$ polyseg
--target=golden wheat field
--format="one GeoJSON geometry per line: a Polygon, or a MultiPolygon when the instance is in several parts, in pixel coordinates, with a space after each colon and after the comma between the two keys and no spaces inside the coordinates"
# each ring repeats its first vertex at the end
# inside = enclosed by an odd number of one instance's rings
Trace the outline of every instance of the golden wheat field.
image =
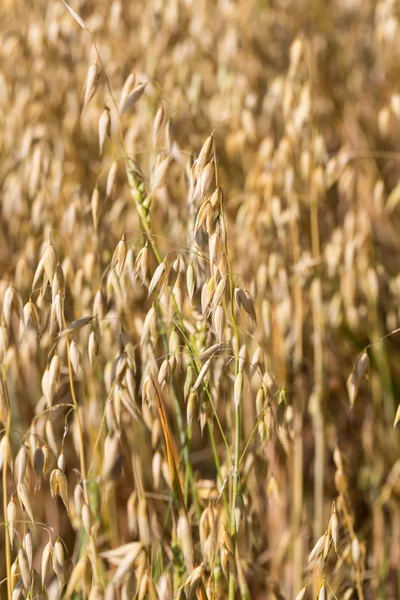
{"type": "Polygon", "coordinates": [[[175,600],[395,600],[400,598],[400,329],[400,1],[387,0],[69,0],[1,0],[0,19],[0,599],[175,600]]]}

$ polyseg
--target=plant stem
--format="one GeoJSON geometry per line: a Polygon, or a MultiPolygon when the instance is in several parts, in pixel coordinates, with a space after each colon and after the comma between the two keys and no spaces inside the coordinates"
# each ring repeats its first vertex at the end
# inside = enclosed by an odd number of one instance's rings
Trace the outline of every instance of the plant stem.
{"type": "Polygon", "coordinates": [[[5,452],[3,467],[2,481],[3,491],[4,529],[5,543],[6,563],[7,591],[8,600],[11,600],[12,596],[11,565],[11,552],[9,534],[9,525],[7,515],[7,467],[9,456],[11,422],[11,409],[10,402],[6,380],[5,366],[3,364],[3,383],[5,391],[7,407],[7,420],[5,434],[6,437],[5,452]]]}
{"type": "MultiPolygon", "coordinates": [[[[295,333],[295,343],[293,360],[294,364],[294,375],[295,391],[293,400],[294,416],[294,438],[292,468],[293,478],[293,492],[292,501],[293,507],[291,524],[293,545],[293,590],[301,589],[303,565],[303,545],[300,533],[303,499],[303,435],[304,385],[302,380],[301,369],[303,358],[303,321],[304,317],[302,285],[299,277],[295,276],[293,284],[295,333]]],[[[293,264],[298,264],[301,259],[300,237],[298,228],[296,207],[297,201],[295,194],[290,194],[290,202],[292,206],[290,225],[293,259],[293,264]]]]}

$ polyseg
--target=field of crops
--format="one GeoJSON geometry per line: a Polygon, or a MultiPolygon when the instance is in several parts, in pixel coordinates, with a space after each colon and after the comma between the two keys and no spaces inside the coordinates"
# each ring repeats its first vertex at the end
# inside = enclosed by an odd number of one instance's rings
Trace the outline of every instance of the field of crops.
{"type": "Polygon", "coordinates": [[[175,600],[397,600],[400,596],[400,355],[400,1],[394,0],[69,0],[1,0],[0,17],[0,599],[175,600]]]}

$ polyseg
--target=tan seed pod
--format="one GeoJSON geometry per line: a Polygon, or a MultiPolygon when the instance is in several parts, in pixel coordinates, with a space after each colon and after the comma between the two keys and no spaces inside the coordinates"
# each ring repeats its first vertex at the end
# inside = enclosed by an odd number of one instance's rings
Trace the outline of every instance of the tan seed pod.
{"type": "Polygon", "coordinates": [[[195,276],[193,263],[192,261],[189,265],[187,270],[186,281],[187,288],[190,301],[192,302],[193,297],[195,290],[195,276]]]}
{"type": "Polygon", "coordinates": [[[261,386],[258,391],[256,397],[256,407],[257,417],[259,418],[261,415],[264,409],[265,401],[265,392],[263,386],[261,386]]]}
{"type": "Polygon", "coordinates": [[[192,534],[189,522],[185,513],[181,513],[178,520],[177,527],[177,536],[179,541],[181,545],[182,551],[184,558],[186,567],[189,573],[193,572],[193,562],[194,558],[193,553],[193,545],[192,534]]]}
{"type": "Polygon", "coordinates": [[[3,468],[4,462],[6,458],[6,454],[8,458],[9,457],[10,449],[9,441],[8,440],[8,436],[3,436],[0,441],[0,470],[3,468]]]}
{"type": "Polygon", "coordinates": [[[158,190],[164,185],[168,170],[172,160],[171,157],[168,156],[160,163],[154,171],[152,175],[151,181],[151,185],[152,193],[154,193],[158,190]]]}
{"type": "Polygon", "coordinates": [[[325,537],[325,541],[321,559],[322,559],[323,563],[326,563],[329,553],[331,546],[332,538],[331,540],[331,535],[329,529],[327,530],[325,537]]]}
{"type": "Polygon", "coordinates": [[[166,146],[168,150],[168,152],[171,152],[173,145],[173,123],[171,118],[169,118],[166,123],[165,126],[165,136],[166,146]]]}
{"type": "Polygon", "coordinates": [[[126,80],[122,89],[118,108],[120,114],[128,96],[132,90],[135,84],[135,75],[134,73],[130,73],[126,80]]]}
{"type": "Polygon", "coordinates": [[[88,355],[90,364],[92,368],[93,368],[95,361],[99,354],[99,344],[95,331],[92,331],[89,336],[88,345],[88,355]]]}
{"type": "Polygon", "coordinates": [[[221,239],[218,231],[216,231],[210,236],[209,241],[210,267],[213,268],[214,265],[218,265],[220,261],[221,257],[221,239]]]}
{"type": "Polygon", "coordinates": [[[8,533],[10,541],[11,548],[13,548],[13,542],[15,538],[16,530],[15,526],[17,521],[17,506],[12,496],[11,499],[7,506],[8,533]]]}
{"type": "Polygon", "coordinates": [[[177,358],[179,356],[180,352],[180,339],[176,329],[173,329],[171,333],[169,338],[169,342],[168,346],[170,355],[174,356],[177,358]]]}
{"type": "Polygon", "coordinates": [[[75,374],[77,374],[80,368],[80,351],[78,345],[74,339],[70,344],[69,353],[69,357],[75,374]]]}
{"type": "Polygon", "coordinates": [[[218,305],[213,312],[212,319],[213,324],[215,332],[215,334],[219,344],[222,343],[223,336],[225,328],[226,322],[225,309],[220,305],[218,305]]]}
{"type": "Polygon", "coordinates": [[[210,205],[211,207],[209,200],[205,200],[200,207],[199,211],[196,218],[194,229],[194,235],[195,237],[197,233],[204,223],[205,223],[208,216],[210,205]]]}
{"type": "Polygon", "coordinates": [[[168,572],[164,572],[160,577],[157,583],[157,591],[159,600],[169,600],[173,595],[172,584],[171,579],[168,572]]]}
{"type": "Polygon", "coordinates": [[[318,597],[318,600],[327,600],[327,594],[326,589],[324,585],[321,586],[318,597]]]}
{"type": "Polygon", "coordinates": [[[304,600],[307,588],[307,586],[304,586],[299,592],[296,596],[295,599],[296,600],[304,600]]]}
{"type": "Polygon", "coordinates": [[[107,401],[106,405],[105,414],[107,426],[110,433],[112,435],[117,431],[118,427],[119,427],[113,402],[111,401],[107,401]]]}
{"type": "Polygon", "coordinates": [[[354,565],[358,565],[360,558],[361,554],[360,545],[359,541],[357,537],[352,538],[351,550],[351,554],[354,565]]]}
{"type": "Polygon", "coordinates": [[[59,582],[61,589],[65,584],[66,579],[65,574],[65,559],[64,548],[63,544],[58,537],[54,545],[52,555],[52,559],[53,569],[56,575],[59,582]]]}
{"type": "Polygon", "coordinates": [[[120,453],[119,446],[119,437],[116,433],[114,436],[106,438],[106,446],[104,454],[102,469],[102,479],[105,481],[112,481],[118,478],[121,472],[122,468],[122,461],[123,457],[120,453]]]}
{"type": "Polygon", "coordinates": [[[208,506],[203,512],[200,518],[199,526],[200,544],[203,560],[211,567],[213,566],[215,554],[217,549],[217,531],[216,522],[213,510],[211,506],[208,506]]]}
{"type": "Polygon", "coordinates": [[[151,543],[150,525],[148,515],[148,509],[146,500],[144,496],[141,496],[139,499],[137,513],[137,517],[139,533],[139,537],[142,543],[147,546],[151,543]]]}
{"type": "Polygon", "coordinates": [[[204,198],[213,180],[214,174],[214,166],[212,162],[209,162],[204,168],[201,173],[200,178],[200,198],[204,198]]]}
{"type": "Polygon", "coordinates": [[[27,531],[27,532],[24,537],[23,543],[23,547],[26,553],[27,559],[28,559],[29,569],[32,570],[33,550],[32,535],[30,531],[27,531]]]}
{"type": "Polygon", "coordinates": [[[139,580],[137,599],[138,600],[145,600],[146,597],[150,597],[147,595],[150,586],[150,582],[148,574],[145,572],[139,580]]]}
{"type": "Polygon", "coordinates": [[[86,79],[85,86],[84,98],[83,103],[83,108],[85,108],[94,96],[99,86],[100,80],[101,72],[97,64],[98,63],[93,63],[89,68],[86,79]]]}
{"type": "Polygon", "coordinates": [[[201,296],[201,302],[202,314],[205,315],[209,307],[213,297],[215,290],[215,279],[212,275],[206,282],[203,286],[201,296]]]}
{"type": "Polygon", "coordinates": [[[15,478],[17,484],[23,481],[25,477],[27,465],[28,456],[27,447],[24,443],[22,445],[16,456],[15,461],[15,478]]]}
{"type": "Polygon", "coordinates": [[[137,500],[137,495],[135,491],[133,491],[130,496],[127,503],[127,507],[128,527],[130,532],[133,537],[136,537],[138,532],[138,523],[137,500]]]}
{"type": "Polygon", "coordinates": [[[144,342],[149,333],[154,334],[156,330],[157,320],[156,311],[154,307],[152,307],[147,314],[144,323],[142,331],[141,340],[141,346],[144,342]]]}
{"type": "Polygon", "coordinates": [[[55,457],[55,455],[47,445],[45,445],[42,447],[44,458],[44,464],[43,473],[46,477],[48,473],[49,473],[54,461],[55,457]]]}
{"type": "Polygon", "coordinates": [[[18,552],[18,563],[22,581],[25,591],[29,591],[31,584],[32,579],[31,572],[27,555],[25,549],[21,547],[18,552]]]}
{"type": "Polygon", "coordinates": [[[210,357],[203,365],[194,384],[192,388],[192,392],[194,392],[199,388],[203,381],[210,368],[211,364],[211,359],[210,357]]]}
{"type": "Polygon", "coordinates": [[[271,398],[275,398],[277,396],[278,392],[279,391],[275,381],[272,375],[269,371],[266,371],[263,376],[263,384],[265,385],[269,395],[271,398]]]}
{"type": "Polygon", "coordinates": [[[141,414],[137,405],[130,395],[127,387],[120,384],[116,386],[121,401],[123,405],[127,410],[136,423],[141,421],[141,414]]]}
{"type": "Polygon", "coordinates": [[[244,309],[254,323],[256,323],[256,314],[253,300],[249,292],[247,290],[244,292],[244,296],[242,300],[242,304],[244,309]]]}
{"type": "Polygon", "coordinates": [[[59,379],[60,375],[61,363],[58,354],[54,354],[54,355],[51,360],[49,368],[49,387],[54,390],[57,386],[59,379]]]}
{"type": "Polygon", "coordinates": [[[216,308],[220,303],[223,297],[226,285],[226,280],[222,279],[221,279],[218,284],[215,290],[215,291],[211,304],[209,315],[213,313],[216,308]]]}
{"type": "Polygon", "coordinates": [[[66,477],[64,472],[61,469],[57,468],[52,471],[50,478],[50,487],[51,495],[53,499],[58,496],[60,497],[68,513],[68,486],[66,477]]]}
{"type": "Polygon", "coordinates": [[[263,366],[264,364],[264,360],[262,348],[258,345],[252,356],[250,362],[250,372],[249,377],[250,381],[251,381],[258,368],[263,366]]]}
{"type": "Polygon", "coordinates": [[[69,6],[65,0],[62,0],[64,4],[74,19],[83,29],[86,29],[86,26],[82,18],[77,14],[75,10],[73,10],[71,6],[69,6]]]}
{"type": "Polygon", "coordinates": [[[144,247],[139,251],[135,264],[135,269],[134,274],[136,280],[140,273],[143,285],[145,281],[148,268],[148,247],[147,242],[144,247]]]}
{"type": "Polygon", "coordinates": [[[51,539],[50,539],[44,548],[42,553],[41,568],[41,577],[42,585],[44,588],[49,566],[52,559],[53,546],[52,545],[51,539]]]}
{"type": "Polygon", "coordinates": [[[360,380],[363,378],[368,379],[370,367],[370,363],[368,355],[366,351],[364,350],[361,355],[356,362],[355,368],[357,375],[360,380]]]}
{"type": "Polygon", "coordinates": [[[162,289],[162,285],[166,278],[166,270],[167,270],[165,261],[162,261],[158,266],[155,271],[151,280],[148,293],[148,297],[151,297],[150,296],[156,287],[158,286],[162,289]]]}
{"type": "Polygon", "coordinates": [[[110,198],[113,192],[115,186],[115,182],[117,173],[117,163],[118,162],[114,161],[111,166],[108,173],[106,184],[106,199],[110,198]]]}
{"type": "Polygon", "coordinates": [[[351,407],[353,407],[357,396],[360,382],[360,380],[358,376],[356,371],[353,370],[349,376],[347,380],[347,387],[350,404],[351,407]]]}
{"type": "Polygon", "coordinates": [[[57,466],[61,471],[65,472],[65,456],[63,452],[61,452],[57,460],[57,466]]]}
{"type": "Polygon", "coordinates": [[[187,402],[186,414],[187,426],[190,427],[192,423],[194,416],[196,408],[197,401],[197,397],[195,393],[191,392],[189,395],[187,402]]]}
{"type": "Polygon", "coordinates": [[[93,191],[91,198],[91,210],[94,230],[97,232],[99,220],[100,208],[100,195],[98,186],[96,184],[96,186],[93,191]]]}
{"type": "Polygon", "coordinates": [[[17,493],[19,501],[22,507],[26,512],[33,525],[34,525],[34,521],[33,516],[28,490],[24,482],[22,481],[17,484],[17,493]]]}
{"type": "Polygon", "coordinates": [[[223,545],[220,550],[221,564],[222,570],[224,575],[226,579],[230,579],[229,578],[230,573],[235,573],[236,569],[235,568],[234,558],[231,552],[223,545]]]}
{"type": "Polygon", "coordinates": [[[52,282],[57,269],[58,260],[56,250],[55,252],[54,246],[50,243],[46,247],[43,254],[43,266],[48,282],[52,282]]]}
{"type": "Polygon", "coordinates": [[[58,324],[58,332],[62,331],[63,327],[63,303],[62,294],[60,290],[56,296],[52,304],[51,311],[51,320],[50,331],[57,331],[54,324],[58,324]]]}
{"type": "Polygon", "coordinates": [[[23,315],[23,305],[21,297],[17,290],[13,286],[9,286],[6,290],[4,294],[3,301],[3,315],[5,323],[8,329],[10,328],[12,314],[15,312],[19,319],[22,319],[23,315]]]}
{"type": "Polygon", "coordinates": [[[23,583],[22,578],[18,580],[13,590],[12,595],[12,600],[19,600],[20,597],[23,592],[23,583]]]}
{"type": "Polygon", "coordinates": [[[171,380],[172,375],[169,361],[166,357],[161,365],[158,375],[158,381],[160,385],[160,386],[164,383],[168,384],[171,380]]]}
{"type": "Polygon", "coordinates": [[[20,577],[20,571],[18,561],[18,556],[17,556],[11,566],[11,583],[12,587],[15,587],[18,581],[21,582],[21,587],[22,585],[22,581],[20,577]]]}
{"type": "Polygon", "coordinates": [[[247,347],[244,343],[240,348],[238,353],[239,361],[238,368],[239,366],[239,371],[241,371],[248,368],[248,362],[249,364],[247,347]]]}
{"type": "Polygon", "coordinates": [[[116,590],[115,587],[111,581],[110,583],[108,583],[105,589],[104,598],[104,600],[117,600],[116,590]]]}
{"type": "Polygon", "coordinates": [[[165,114],[164,113],[164,109],[162,104],[161,103],[158,109],[154,120],[152,141],[153,147],[153,148],[156,146],[158,134],[163,123],[165,114]]]}
{"type": "Polygon", "coordinates": [[[65,595],[65,597],[70,599],[74,592],[84,591],[86,586],[87,574],[88,560],[87,555],[83,555],[75,565],[70,575],[65,595]]]}
{"type": "Polygon", "coordinates": [[[336,553],[338,550],[338,540],[339,526],[337,513],[335,503],[333,503],[332,512],[329,526],[332,539],[336,553]]]}
{"type": "Polygon", "coordinates": [[[125,239],[125,234],[123,234],[120,241],[117,246],[114,252],[111,263],[111,268],[116,270],[118,277],[121,277],[122,272],[125,262],[127,251],[127,247],[125,239]]]}
{"type": "Polygon", "coordinates": [[[221,349],[223,345],[219,343],[216,343],[211,346],[196,356],[198,360],[202,360],[211,356],[221,349]]]}
{"type": "Polygon", "coordinates": [[[126,99],[120,109],[120,114],[121,116],[133,107],[143,94],[147,85],[147,82],[136,85],[128,95],[127,95],[126,99]]]}
{"type": "Polygon", "coordinates": [[[308,560],[308,564],[312,567],[313,567],[315,563],[321,555],[324,549],[326,537],[326,536],[325,532],[317,541],[309,555],[308,560]]]}
{"type": "Polygon", "coordinates": [[[189,586],[189,598],[193,597],[194,594],[198,587],[199,587],[203,577],[205,568],[204,563],[195,568],[194,569],[187,578],[184,583],[184,587],[189,586]]]}
{"type": "Polygon", "coordinates": [[[153,456],[152,463],[152,473],[154,487],[157,491],[160,487],[161,474],[162,456],[160,452],[156,452],[153,456]]]}
{"type": "Polygon", "coordinates": [[[103,152],[104,143],[107,135],[111,139],[111,127],[110,110],[106,105],[99,119],[98,131],[99,135],[99,152],[101,156],[103,152]]]}
{"type": "Polygon", "coordinates": [[[201,149],[195,165],[194,172],[195,170],[195,176],[198,177],[205,167],[210,160],[212,155],[213,143],[213,132],[206,140],[203,145],[201,149]]]}
{"type": "Polygon", "coordinates": [[[92,586],[89,593],[88,600],[103,600],[103,594],[102,594],[100,586],[97,584],[93,585],[92,586]]]}
{"type": "Polygon", "coordinates": [[[39,335],[40,329],[40,324],[39,317],[36,306],[31,299],[24,305],[23,311],[23,317],[20,322],[20,329],[19,333],[20,341],[26,328],[32,326],[39,335]]]}

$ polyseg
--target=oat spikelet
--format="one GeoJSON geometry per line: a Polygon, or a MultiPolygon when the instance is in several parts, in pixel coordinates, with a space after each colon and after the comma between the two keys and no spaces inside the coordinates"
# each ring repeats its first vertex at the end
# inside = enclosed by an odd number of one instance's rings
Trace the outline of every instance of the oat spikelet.
{"type": "Polygon", "coordinates": [[[101,72],[96,61],[89,68],[85,84],[85,88],[83,104],[83,109],[87,106],[92,99],[96,93],[100,82],[101,72]]]}
{"type": "Polygon", "coordinates": [[[60,497],[68,514],[68,489],[67,480],[64,472],[59,468],[55,468],[52,472],[50,476],[50,487],[51,495],[53,499],[57,496],[60,497]]]}
{"type": "Polygon", "coordinates": [[[144,82],[139,84],[129,93],[120,110],[120,115],[122,116],[132,108],[142,96],[144,92],[148,82],[144,82]]]}
{"type": "Polygon", "coordinates": [[[34,521],[33,516],[28,490],[25,483],[22,480],[17,486],[17,494],[21,505],[27,513],[30,520],[34,526],[34,521]]]}
{"type": "Polygon", "coordinates": [[[86,29],[86,26],[82,18],[77,14],[75,10],[73,10],[71,6],[64,1],[66,0],[62,0],[64,4],[74,19],[83,29],[86,29]]]}
{"type": "Polygon", "coordinates": [[[111,139],[111,127],[110,110],[106,105],[101,115],[99,121],[98,129],[99,137],[99,152],[101,156],[103,152],[104,143],[107,136],[111,139]]]}
{"type": "Polygon", "coordinates": [[[155,271],[152,278],[149,286],[148,297],[150,297],[156,287],[159,286],[161,288],[166,276],[166,265],[165,261],[162,261],[158,266],[155,271]]]}
{"type": "Polygon", "coordinates": [[[161,103],[158,109],[154,120],[153,131],[152,141],[153,147],[155,147],[157,142],[157,138],[165,116],[164,109],[162,104],[161,103]]]}
{"type": "Polygon", "coordinates": [[[10,540],[11,548],[13,548],[13,544],[15,537],[16,531],[15,527],[17,519],[17,507],[13,498],[13,496],[7,506],[7,510],[8,532],[10,540]]]}

